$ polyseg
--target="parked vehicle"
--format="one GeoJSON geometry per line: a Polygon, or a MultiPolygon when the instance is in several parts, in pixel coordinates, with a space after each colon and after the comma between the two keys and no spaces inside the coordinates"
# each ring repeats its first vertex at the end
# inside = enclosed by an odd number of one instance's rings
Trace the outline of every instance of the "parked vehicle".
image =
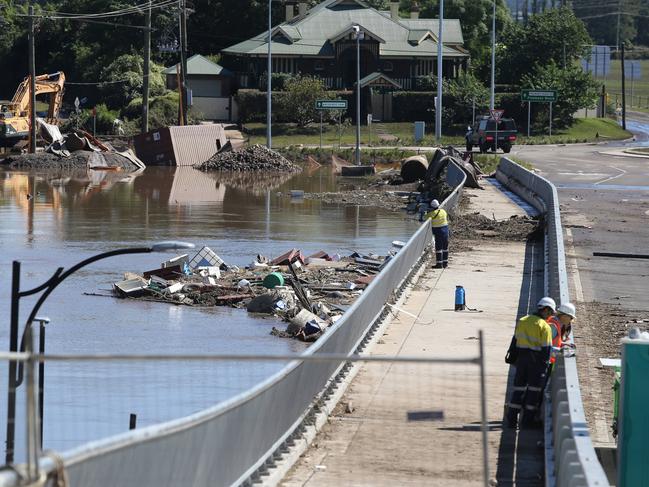
{"type": "Polygon", "coordinates": [[[509,153],[513,144],[516,140],[517,136],[517,129],[515,121],[510,118],[504,118],[498,121],[498,126],[493,118],[483,117],[475,122],[474,127],[468,127],[468,131],[466,135],[466,148],[467,152],[471,152],[474,146],[478,147],[481,153],[485,153],[489,150],[496,152],[498,148],[502,149],[504,153],[509,153]]]}

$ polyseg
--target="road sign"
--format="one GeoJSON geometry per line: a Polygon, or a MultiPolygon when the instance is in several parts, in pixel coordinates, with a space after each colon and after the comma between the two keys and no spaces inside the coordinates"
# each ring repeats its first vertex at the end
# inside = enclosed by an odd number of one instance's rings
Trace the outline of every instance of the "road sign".
{"type": "Polygon", "coordinates": [[[609,46],[601,45],[591,46],[591,50],[587,56],[581,59],[581,65],[583,70],[591,73],[595,77],[605,77],[610,73],[611,59],[611,50],[609,46]]]}
{"type": "Polygon", "coordinates": [[[347,100],[316,100],[316,110],[335,110],[346,109],[348,108],[348,104],[347,100]]]}
{"type": "Polygon", "coordinates": [[[625,79],[638,80],[642,79],[641,66],[640,61],[636,60],[635,61],[631,60],[632,61],[625,61],[625,79]]]}
{"type": "Polygon", "coordinates": [[[491,118],[495,120],[495,121],[499,121],[502,117],[504,113],[504,109],[490,109],[490,112],[491,118]]]}
{"type": "Polygon", "coordinates": [[[521,91],[521,97],[522,101],[527,102],[557,102],[557,91],[552,89],[544,90],[538,90],[526,89],[521,91]]]}

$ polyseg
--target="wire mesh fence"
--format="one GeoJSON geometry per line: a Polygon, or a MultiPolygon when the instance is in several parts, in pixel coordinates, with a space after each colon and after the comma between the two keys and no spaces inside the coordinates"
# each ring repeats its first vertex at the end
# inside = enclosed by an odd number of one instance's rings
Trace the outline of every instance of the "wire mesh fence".
{"type": "MultiPolygon", "coordinates": [[[[69,486],[80,478],[120,485],[204,485],[176,465],[174,477],[159,483],[169,465],[178,462],[179,451],[189,455],[194,463],[187,471],[203,470],[207,485],[222,485],[217,467],[226,448],[233,447],[233,438],[244,435],[243,448],[263,440],[264,432],[277,423],[292,423],[284,418],[292,400],[310,387],[310,374],[299,373],[289,389],[278,393],[271,407],[256,410],[238,425],[223,415],[223,411],[243,409],[252,390],[272,389],[277,377],[306,360],[313,366],[342,370],[330,384],[339,394],[313,395],[314,410],[330,415],[315,444],[282,483],[287,486],[301,485],[306,478],[317,474],[326,482],[338,482],[344,485],[485,485],[482,415],[484,401],[479,358],[420,359],[332,356],[245,357],[241,356],[179,357],[167,356],[43,357],[39,380],[39,363],[33,362],[35,397],[42,381],[42,410],[31,417],[27,415],[27,382],[19,385],[15,443],[16,464],[27,459],[30,431],[39,431],[38,418],[42,418],[42,448],[57,451],[66,459],[66,452],[90,451],[119,437],[106,451],[111,452],[129,443],[129,430],[147,431],[147,440],[169,434],[155,428],[176,423],[204,430],[199,439],[183,443],[171,438],[169,444],[160,443],[153,465],[149,456],[122,463],[119,472],[112,471],[110,478],[103,477],[109,469],[100,467],[101,455],[79,474],[72,467],[69,486]],[[214,423],[227,423],[223,429],[214,423]],[[206,444],[205,435],[213,435],[206,444]]],[[[129,457],[139,456],[136,448],[129,457]]],[[[239,447],[238,456],[245,454],[239,447]]]]}

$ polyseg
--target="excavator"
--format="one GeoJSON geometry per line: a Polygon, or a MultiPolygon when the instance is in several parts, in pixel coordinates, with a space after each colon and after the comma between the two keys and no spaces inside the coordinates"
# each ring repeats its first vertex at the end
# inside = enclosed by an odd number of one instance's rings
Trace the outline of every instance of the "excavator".
{"type": "MultiPolygon", "coordinates": [[[[19,85],[13,98],[10,102],[0,101],[0,147],[12,147],[21,140],[28,139],[30,122],[29,111],[29,86],[30,78],[26,77],[19,85]]],[[[35,76],[35,95],[49,94],[49,104],[46,122],[52,124],[56,124],[63,98],[65,75],[61,71],[54,73],[35,76]]]]}

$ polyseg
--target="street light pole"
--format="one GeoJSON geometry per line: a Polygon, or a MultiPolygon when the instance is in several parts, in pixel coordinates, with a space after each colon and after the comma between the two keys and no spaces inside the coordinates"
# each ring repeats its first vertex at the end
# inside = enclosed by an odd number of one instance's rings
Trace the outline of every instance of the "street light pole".
{"type": "MultiPolygon", "coordinates": [[[[18,352],[19,324],[19,306],[21,298],[41,293],[27,320],[21,336],[20,351],[25,352],[27,332],[33,322],[38,320],[42,323],[44,319],[37,319],[36,315],[45,301],[61,282],[74,273],[90,264],[100,260],[119,255],[159,252],[171,250],[194,248],[193,244],[175,241],[159,242],[149,247],[119,249],[95,255],[84,260],[66,270],[60,266],[49,279],[40,285],[25,291],[20,291],[20,276],[21,264],[18,260],[13,262],[12,273],[12,285],[10,319],[10,334],[9,353],[18,352]]],[[[8,374],[6,441],[6,464],[12,464],[14,460],[16,401],[16,389],[23,383],[23,362],[17,365],[15,361],[9,361],[8,374]]],[[[44,339],[41,345],[44,346],[44,339]]]]}
{"type": "Polygon", "coordinates": [[[443,77],[442,73],[443,67],[443,32],[444,10],[444,0],[440,0],[438,36],[437,57],[437,102],[435,108],[436,121],[435,126],[435,135],[437,144],[441,142],[442,126],[442,93],[443,77]]]}
{"type": "Polygon", "coordinates": [[[490,104],[490,108],[492,111],[495,107],[495,65],[496,59],[495,55],[496,43],[496,2],[497,1],[493,0],[492,25],[492,40],[491,73],[491,83],[490,104]]]}
{"type": "Polygon", "coordinates": [[[271,94],[272,80],[271,82],[272,74],[271,45],[272,35],[272,7],[272,0],[269,0],[268,5],[268,37],[267,41],[268,43],[267,66],[267,148],[272,149],[271,115],[272,105],[271,94]]]}
{"type": "Polygon", "coordinates": [[[361,165],[360,148],[360,133],[361,97],[360,74],[360,41],[363,36],[360,30],[360,26],[356,25],[354,29],[356,40],[357,62],[357,71],[356,94],[356,142],[355,159],[356,165],[361,165]]]}

